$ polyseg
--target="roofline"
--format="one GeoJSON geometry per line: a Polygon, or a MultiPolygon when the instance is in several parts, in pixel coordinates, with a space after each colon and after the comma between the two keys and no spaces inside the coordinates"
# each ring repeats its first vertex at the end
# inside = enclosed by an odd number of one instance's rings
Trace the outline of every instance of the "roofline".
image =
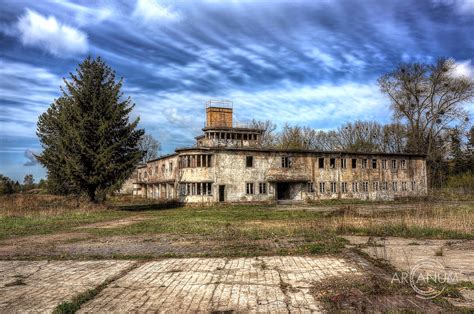
{"type": "Polygon", "coordinates": [[[163,159],[164,159],[178,155],[176,152],[174,153],[172,153],[160,156],[154,159],[148,161],[147,163],[153,162],[156,161],[163,159]]]}
{"type": "Polygon", "coordinates": [[[223,151],[237,151],[260,152],[289,153],[304,154],[336,154],[359,155],[374,155],[397,156],[402,156],[421,157],[426,158],[427,154],[405,153],[399,153],[377,152],[361,152],[339,151],[320,151],[316,150],[296,149],[288,149],[266,148],[239,147],[211,147],[202,146],[198,147],[186,147],[178,148],[174,151],[178,152],[197,150],[203,150],[210,151],[208,150],[223,151]]]}
{"type": "Polygon", "coordinates": [[[261,132],[265,131],[264,129],[254,128],[236,127],[205,127],[201,130],[205,132],[208,131],[213,130],[232,131],[254,132],[261,132]]]}

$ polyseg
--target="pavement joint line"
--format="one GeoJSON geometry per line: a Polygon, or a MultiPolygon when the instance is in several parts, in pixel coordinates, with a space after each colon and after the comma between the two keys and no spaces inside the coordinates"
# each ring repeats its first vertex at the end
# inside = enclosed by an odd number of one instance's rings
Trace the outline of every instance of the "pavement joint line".
{"type": "Polygon", "coordinates": [[[63,313],[60,309],[61,305],[66,303],[73,304],[76,300],[80,300],[82,295],[85,295],[91,291],[95,291],[92,297],[82,300],[78,304],[74,304],[78,307],[74,312],[78,310],[85,304],[93,300],[105,289],[116,281],[125,276],[133,270],[146,263],[145,261],[134,261],[130,266],[125,269],[121,271],[116,275],[106,280],[100,284],[95,287],[84,292],[78,294],[72,297],[71,301],[67,301],[59,304],[56,307],[53,311],[53,313],[63,313]]]}

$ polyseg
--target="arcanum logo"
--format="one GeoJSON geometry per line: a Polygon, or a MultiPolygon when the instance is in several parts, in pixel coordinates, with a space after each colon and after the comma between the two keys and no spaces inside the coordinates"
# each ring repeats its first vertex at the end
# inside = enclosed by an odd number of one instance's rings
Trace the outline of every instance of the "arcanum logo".
{"type": "Polygon", "coordinates": [[[411,267],[409,272],[396,273],[392,278],[392,283],[396,282],[404,284],[409,284],[413,290],[417,293],[418,296],[427,299],[432,299],[442,294],[447,285],[454,284],[459,282],[457,273],[446,269],[447,268],[438,261],[429,259],[425,259],[417,262],[411,267]]]}

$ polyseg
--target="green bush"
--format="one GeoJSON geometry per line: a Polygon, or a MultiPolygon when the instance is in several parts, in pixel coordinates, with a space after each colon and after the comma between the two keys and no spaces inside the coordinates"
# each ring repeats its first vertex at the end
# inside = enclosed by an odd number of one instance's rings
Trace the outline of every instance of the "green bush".
{"type": "Polygon", "coordinates": [[[474,176],[470,171],[466,173],[449,177],[446,184],[446,188],[457,191],[457,192],[465,194],[472,194],[474,191],[474,176]]]}

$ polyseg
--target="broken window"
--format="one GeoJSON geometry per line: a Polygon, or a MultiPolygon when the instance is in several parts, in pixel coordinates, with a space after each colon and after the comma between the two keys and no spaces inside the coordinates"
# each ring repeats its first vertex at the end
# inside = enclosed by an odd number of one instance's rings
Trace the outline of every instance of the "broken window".
{"type": "Polygon", "coordinates": [[[391,167],[392,169],[396,169],[397,167],[397,160],[392,160],[391,167]]]}
{"type": "Polygon", "coordinates": [[[407,191],[407,182],[403,181],[405,182],[402,182],[402,191],[407,191]]]}
{"type": "Polygon", "coordinates": [[[357,159],[352,159],[352,163],[351,161],[352,165],[352,169],[355,169],[357,166],[357,159]]]}
{"type": "Polygon", "coordinates": [[[361,167],[365,169],[366,167],[367,169],[367,159],[363,159],[362,162],[362,166],[361,167]]]}
{"type": "Polygon", "coordinates": [[[381,189],[385,191],[388,190],[388,182],[383,181],[382,184],[382,185],[381,189]]]}
{"type": "Polygon", "coordinates": [[[341,164],[341,168],[346,169],[347,167],[347,160],[343,158],[340,159],[341,164]]]}
{"type": "Polygon", "coordinates": [[[336,193],[337,191],[337,187],[336,182],[331,182],[331,193],[336,193]]]}
{"type": "Polygon", "coordinates": [[[324,168],[324,158],[319,158],[318,161],[318,165],[320,169],[324,168]]]}
{"type": "Polygon", "coordinates": [[[398,188],[397,183],[398,182],[392,182],[392,190],[396,192],[398,188]]]}
{"type": "Polygon", "coordinates": [[[260,184],[259,182],[259,194],[267,194],[267,184],[265,182],[261,182],[260,184]]]}
{"type": "Polygon", "coordinates": [[[377,167],[377,160],[376,159],[372,159],[372,169],[376,169],[377,167]]]}
{"type": "Polygon", "coordinates": [[[246,183],[246,194],[254,194],[254,184],[252,183],[246,183]]]}
{"type": "Polygon", "coordinates": [[[406,160],[401,160],[400,163],[400,168],[402,169],[406,169],[406,160]]]}
{"type": "Polygon", "coordinates": [[[368,192],[368,182],[363,182],[362,184],[362,188],[363,192],[368,192]]]}
{"type": "Polygon", "coordinates": [[[415,191],[416,187],[416,182],[414,181],[411,182],[411,187],[412,191],[415,191]]]}
{"type": "Polygon", "coordinates": [[[246,167],[253,167],[253,156],[246,156],[246,167]]]}
{"type": "Polygon", "coordinates": [[[325,193],[325,182],[320,182],[319,185],[319,192],[321,193],[325,193]]]}
{"type": "Polygon", "coordinates": [[[372,190],[374,191],[378,191],[379,189],[379,182],[375,181],[377,182],[373,182],[372,185],[373,185],[372,190]]]}
{"type": "Polygon", "coordinates": [[[334,158],[330,158],[330,168],[333,169],[336,167],[336,159],[334,158]]]}
{"type": "Polygon", "coordinates": [[[386,169],[387,167],[387,160],[382,160],[382,169],[386,169]]]}
{"type": "Polygon", "coordinates": [[[343,193],[347,193],[347,182],[342,182],[341,185],[341,192],[343,193]]]}
{"type": "Polygon", "coordinates": [[[354,192],[358,192],[358,184],[357,182],[353,182],[352,185],[352,191],[354,192]]]}
{"type": "Polygon", "coordinates": [[[283,157],[282,158],[282,167],[285,168],[291,168],[292,164],[292,161],[290,157],[286,156],[285,156],[283,157]]]}
{"type": "Polygon", "coordinates": [[[314,191],[314,189],[313,182],[308,182],[307,185],[307,192],[309,193],[313,193],[314,191]]]}

